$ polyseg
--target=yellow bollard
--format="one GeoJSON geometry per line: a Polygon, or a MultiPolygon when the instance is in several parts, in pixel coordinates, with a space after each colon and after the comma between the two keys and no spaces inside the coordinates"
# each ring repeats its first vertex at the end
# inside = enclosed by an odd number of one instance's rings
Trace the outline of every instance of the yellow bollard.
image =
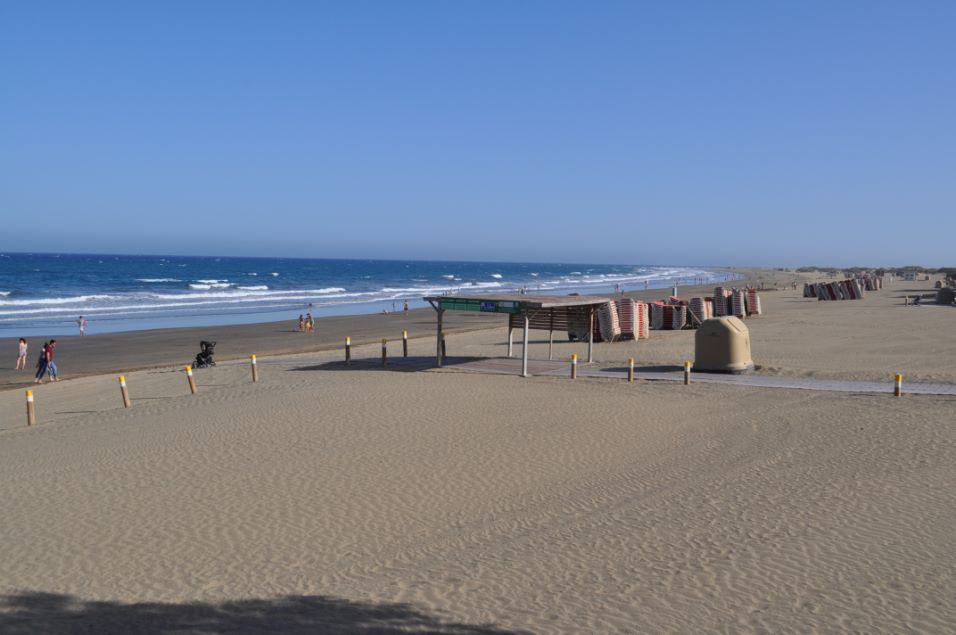
{"type": "Polygon", "coordinates": [[[691,364],[692,365],[690,361],[684,361],[684,385],[690,385],[691,364]]]}
{"type": "Polygon", "coordinates": [[[408,358],[408,331],[404,329],[402,333],[403,335],[403,357],[408,358]]]}
{"type": "Polygon", "coordinates": [[[197,394],[197,386],[195,380],[193,376],[193,370],[191,365],[187,365],[185,368],[190,389],[192,394],[197,394]]]}
{"type": "Polygon", "coordinates": [[[628,377],[627,381],[631,384],[634,380],[634,367],[635,363],[633,358],[629,358],[628,363],[628,377]]]}
{"type": "Polygon", "coordinates": [[[570,375],[571,379],[576,379],[577,375],[578,358],[577,354],[571,354],[571,366],[570,375]]]}
{"type": "Polygon", "coordinates": [[[257,359],[255,353],[250,356],[252,376],[252,380],[254,383],[258,382],[259,377],[258,372],[257,359]]]}
{"type": "Polygon", "coordinates": [[[35,410],[34,395],[32,390],[26,390],[26,403],[27,421],[27,425],[31,426],[36,424],[36,417],[35,410]]]}
{"type": "Polygon", "coordinates": [[[895,378],[894,397],[902,397],[902,386],[903,374],[896,374],[895,378]]]}
{"type": "Polygon", "coordinates": [[[345,359],[346,363],[350,363],[351,355],[351,339],[348,335],[345,340],[345,359]]]}
{"type": "Polygon", "coordinates": [[[131,403],[129,395],[128,388],[126,383],[125,376],[119,376],[119,381],[124,408],[131,408],[131,403]]]}

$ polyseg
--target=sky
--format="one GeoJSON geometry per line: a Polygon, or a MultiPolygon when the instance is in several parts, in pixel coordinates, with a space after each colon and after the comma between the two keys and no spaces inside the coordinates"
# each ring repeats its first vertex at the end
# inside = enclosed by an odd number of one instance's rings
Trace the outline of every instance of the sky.
{"type": "Polygon", "coordinates": [[[656,2],[465,1],[405,2],[209,2],[0,2],[0,251],[23,251],[724,265],[956,265],[956,1],[656,2]]]}

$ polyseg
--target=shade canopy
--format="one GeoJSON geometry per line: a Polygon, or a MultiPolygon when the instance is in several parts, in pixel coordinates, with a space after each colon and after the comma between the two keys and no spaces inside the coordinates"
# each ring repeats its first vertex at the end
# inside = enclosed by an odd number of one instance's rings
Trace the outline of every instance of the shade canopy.
{"type": "Polygon", "coordinates": [[[591,296],[569,295],[556,296],[513,294],[483,294],[476,295],[432,296],[423,298],[437,311],[438,327],[437,365],[441,366],[442,361],[441,332],[442,314],[447,310],[470,311],[489,313],[501,313],[509,316],[508,357],[512,356],[512,332],[516,327],[523,330],[522,375],[527,377],[528,330],[532,329],[549,330],[549,360],[552,356],[553,330],[586,331],[588,335],[588,362],[593,359],[593,327],[594,313],[597,306],[610,302],[608,298],[591,296]]]}

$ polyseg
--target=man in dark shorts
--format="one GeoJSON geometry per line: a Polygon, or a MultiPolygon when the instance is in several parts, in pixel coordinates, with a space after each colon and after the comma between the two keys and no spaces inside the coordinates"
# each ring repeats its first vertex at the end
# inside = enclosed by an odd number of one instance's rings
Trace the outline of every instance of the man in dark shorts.
{"type": "Polygon", "coordinates": [[[41,353],[36,364],[37,371],[35,377],[35,384],[43,384],[42,379],[48,369],[48,358],[47,356],[48,342],[45,341],[41,349],[41,353]]]}

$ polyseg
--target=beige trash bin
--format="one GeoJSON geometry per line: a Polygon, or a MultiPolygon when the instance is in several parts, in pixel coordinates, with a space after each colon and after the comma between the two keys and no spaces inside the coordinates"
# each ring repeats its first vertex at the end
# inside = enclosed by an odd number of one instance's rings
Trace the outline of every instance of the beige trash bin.
{"type": "Polygon", "coordinates": [[[751,356],[749,330],[742,320],[732,315],[705,320],[698,329],[695,336],[695,356],[694,371],[703,372],[742,373],[753,371],[754,366],[751,356]]]}

